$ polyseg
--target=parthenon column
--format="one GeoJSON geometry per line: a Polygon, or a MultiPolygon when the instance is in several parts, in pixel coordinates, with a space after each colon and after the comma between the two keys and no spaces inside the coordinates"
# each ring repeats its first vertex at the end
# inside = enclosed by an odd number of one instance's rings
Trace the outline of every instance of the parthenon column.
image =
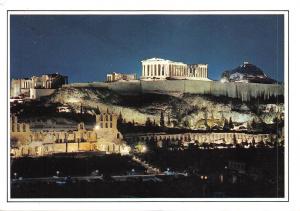
{"type": "Polygon", "coordinates": [[[153,76],[153,66],[152,64],[150,70],[151,68],[151,76],[153,76]]]}

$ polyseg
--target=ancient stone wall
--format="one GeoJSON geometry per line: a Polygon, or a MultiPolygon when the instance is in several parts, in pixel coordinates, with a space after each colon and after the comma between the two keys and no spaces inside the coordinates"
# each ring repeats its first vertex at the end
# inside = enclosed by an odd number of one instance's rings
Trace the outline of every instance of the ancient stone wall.
{"type": "Polygon", "coordinates": [[[284,96],[284,86],[279,84],[268,84],[246,83],[222,83],[218,81],[211,81],[189,80],[161,80],[159,81],[149,81],[127,82],[123,82],[105,83],[101,82],[95,83],[77,83],[65,85],[64,87],[104,87],[112,90],[117,92],[121,94],[129,94],[152,93],[168,94],[177,93],[206,94],[214,96],[222,96],[241,99],[243,101],[250,101],[251,99],[259,97],[264,99],[268,99],[272,97],[284,96]]]}

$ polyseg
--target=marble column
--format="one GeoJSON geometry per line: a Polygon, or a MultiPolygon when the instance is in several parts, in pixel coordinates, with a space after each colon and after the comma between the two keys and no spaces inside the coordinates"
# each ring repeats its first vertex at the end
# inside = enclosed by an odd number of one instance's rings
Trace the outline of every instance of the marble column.
{"type": "Polygon", "coordinates": [[[151,65],[151,76],[153,76],[153,65],[151,65]]]}
{"type": "Polygon", "coordinates": [[[161,66],[162,65],[158,64],[158,76],[161,76],[161,66]]]}

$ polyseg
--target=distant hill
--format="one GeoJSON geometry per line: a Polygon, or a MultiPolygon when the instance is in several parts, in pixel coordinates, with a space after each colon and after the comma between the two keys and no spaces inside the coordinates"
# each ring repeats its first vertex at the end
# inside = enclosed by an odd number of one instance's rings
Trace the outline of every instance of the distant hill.
{"type": "Polygon", "coordinates": [[[254,65],[247,62],[244,62],[243,64],[232,70],[227,70],[222,73],[220,81],[223,82],[235,82],[254,83],[273,84],[277,83],[277,81],[267,76],[261,69],[254,65]]]}

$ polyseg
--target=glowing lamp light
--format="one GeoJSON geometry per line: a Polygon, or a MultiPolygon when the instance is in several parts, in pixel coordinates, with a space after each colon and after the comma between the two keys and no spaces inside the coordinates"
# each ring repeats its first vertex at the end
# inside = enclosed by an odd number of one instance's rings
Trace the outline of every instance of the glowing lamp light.
{"type": "Polygon", "coordinates": [[[97,124],[95,127],[95,130],[99,130],[100,128],[99,124],[98,126],[97,124]]]}
{"type": "Polygon", "coordinates": [[[147,151],[147,147],[146,146],[142,146],[141,152],[144,153],[147,151]]]}

